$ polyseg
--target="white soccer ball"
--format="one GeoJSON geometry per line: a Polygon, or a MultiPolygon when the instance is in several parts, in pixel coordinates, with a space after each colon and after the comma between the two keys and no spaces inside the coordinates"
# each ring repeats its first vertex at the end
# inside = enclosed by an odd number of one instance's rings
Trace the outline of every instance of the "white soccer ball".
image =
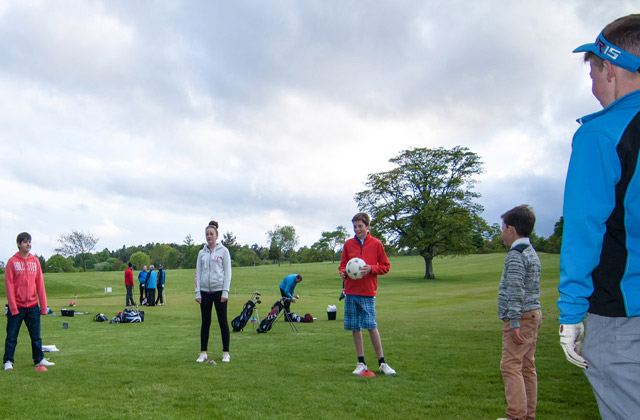
{"type": "Polygon", "coordinates": [[[352,279],[357,280],[363,277],[361,270],[366,264],[364,260],[356,257],[349,260],[346,266],[346,272],[348,276],[352,279]]]}

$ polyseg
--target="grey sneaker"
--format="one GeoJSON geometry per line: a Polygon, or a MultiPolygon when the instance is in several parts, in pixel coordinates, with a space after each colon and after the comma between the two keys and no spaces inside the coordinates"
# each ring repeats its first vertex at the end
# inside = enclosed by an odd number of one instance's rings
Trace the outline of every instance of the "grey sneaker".
{"type": "Polygon", "coordinates": [[[200,353],[199,357],[197,358],[196,362],[201,363],[205,362],[207,359],[207,353],[200,353]]]}
{"type": "Polygon", "coordinates": [[[352,373],[356,375],[360,375],[363,372],[368,369],[366,364],[358,362],[356,368],[352,373]]]}
{"type": "Polygon", "coordinates": [[[228,353],[223,353],[222,360],[222,362],[228,362],[226,363],[230,362],[230,354],[228,353]]]}
{"type": "Polygon", "coordinates": [[[43,358],[40,362],[35,365],[38,366],[44,366],[46,367],[55,366],[55,363],[51,362],[46,359],[43,358]]]}
{"type": "Polygon", "coordinates": [[[13,363],[10,361],[8,361],[4,363],[4,371],[13,370],[13,363]]]}
{"type": "Polygon", "coordinates": [[[382,363],[380,366],[380,372],[385,374],[386,375],[395,375],[396,373],[396,371],[390,367],[387,363],[382,363]]]}

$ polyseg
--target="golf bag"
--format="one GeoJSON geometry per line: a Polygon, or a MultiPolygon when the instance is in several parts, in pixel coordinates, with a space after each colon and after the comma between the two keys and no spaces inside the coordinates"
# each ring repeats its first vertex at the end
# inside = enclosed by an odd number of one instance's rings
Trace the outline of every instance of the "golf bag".
{"type": "Polygon", "coordinates": [[[248,300],[244,305],[240,315],[234,318],[231,323],[232,328],[234,332],[239,332],[245,327],[247,323],[251,318],[255,308],[256,304],[260,304],[261,302],[259,298],[261,293],[254,291],[252,297],[252,299],[248,300]]]}
{"type": "Polygon", "coordinates": [[[283,300],[287,298],[282,298],[275,302],[272,307],[270,312],[260,323],[256,331],[259,333],[266,333],[271,329],[273,324],[284,310],[284,304],[283,300]]]}
{"type": "Polygon", "coordinates": [[[284,316],[286,321],[293,322],[302,322],[303,318],[303,317],[292,312],[287,313],[285,312],[284,316]]]}
{"type": "MultiPolygon", "coordinates": [[[[259,333],[264,333],[268,332],[271,328],[273,324],[281,314],[286,312],[285,305],[292,300],[291,298],[286,297],[282,297],[281,299],[275,302],[271,309],[269,313],[260,323],[256,331],[259,333]]],[[[297,333],[297,329],[293,323],[296,322],[301,322],[296,319],[293,319],[293,315],[301,320],[301,317],[290,312],[284,317],[289,323],[293,330],[297,333]]],[[[300,297],[297,295],[293,295],[293,299],[294,299],[298,299],[300,297]]]]}
{"type": "Polygon", "coordinates": [[[140,323],[144,321],[144,311],[139,311],[136,309],[125,308],[124,310],[113,317],[110,323],[140,323]]]}
{"type": "Polygon", "coordinates": [[[95,321],[99,322],[103,322],[108,321],[108,319],[105,314],[99,313],[94,318],[95,321]]]}

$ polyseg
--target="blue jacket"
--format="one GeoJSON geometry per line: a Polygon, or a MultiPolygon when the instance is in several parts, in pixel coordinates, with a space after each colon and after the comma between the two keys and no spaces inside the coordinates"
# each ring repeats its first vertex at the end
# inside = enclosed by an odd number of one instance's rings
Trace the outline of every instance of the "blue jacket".
{"type": "Polygon", "coordinates": [[[284,291],[285,295],[290,298],[292,298],[296,285],[297,285],[296,280],[297,274],[291,274],[287,276],[286,276],[280,284],[280,289],[284,291]]]}
{"type": "Polygon", "coordinates": [[[640,174],[636,174],[640,144],[640,91],[635,91],[620,98],[599,112],[587,116],[578,121],[583,124],[574,135],[571,155],[565,188],[563,216],[564,222],[560,264],[559,300],[560,322],[570,324],[581,322],[587,312],[610,317],[631,317],[640,316],[640,174]]]}
{"type": "Polygon", "coordinates": [[[156,271],[150,271],[148,277],[147,275],[146,288],[149,289],[154,289],[156,288],[157,276],[156,271]]]}
{"type": "Polygon", "coordinates": [[[140,271],[138,277],[138,279],[141,285],[144,285],[146,281],[146,276],[147,278],[148,272],[146,271],[140,271]]]}

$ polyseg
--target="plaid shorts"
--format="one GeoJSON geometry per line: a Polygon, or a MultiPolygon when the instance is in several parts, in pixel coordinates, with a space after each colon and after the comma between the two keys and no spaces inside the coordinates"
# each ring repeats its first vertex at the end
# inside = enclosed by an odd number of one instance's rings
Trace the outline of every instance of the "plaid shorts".
{"type": "Polygon", "coordinates": [[[344,307],[344,329],[351,331],[359,331],[363,328],[368,330],[377,329],[375,301],[375,297],[369,296],[346,295],[344,307]]]}

